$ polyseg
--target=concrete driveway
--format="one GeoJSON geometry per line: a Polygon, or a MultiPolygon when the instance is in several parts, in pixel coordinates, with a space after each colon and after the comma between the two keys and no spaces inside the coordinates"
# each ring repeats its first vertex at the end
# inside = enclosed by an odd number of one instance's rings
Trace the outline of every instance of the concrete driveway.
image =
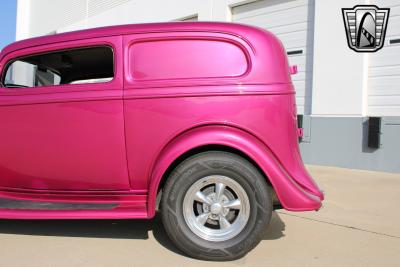
{"type": "Polygon", "coordinates": [[[30,221],[0,220],[0,266],[184,266],[351,266],[400,266],[400,174],[393,174],[352,170],[328,167],[308,166],[309,170],[326,193],[325,207],[320,212],[294,213],[281,210],[274,213],[272,223],[267,234],[257,248],[240,260],[223,263],[205,262],[191,259],[181,254],[168,240],[158,217],[151,221],[107,221],[103,220],[81,221],[30,221]]]}

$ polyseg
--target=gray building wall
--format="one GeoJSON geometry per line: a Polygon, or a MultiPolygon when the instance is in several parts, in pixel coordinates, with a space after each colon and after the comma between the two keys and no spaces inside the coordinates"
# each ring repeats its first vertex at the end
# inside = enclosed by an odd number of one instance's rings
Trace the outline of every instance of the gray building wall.
{"type": "Polygon", "coordinates": [[[364,117],[319,117],[305,116],[303,119],[304,137],[300,145],[302,156],[305,163],[330,166],[336,166],[349,168],[362,169],[377,171],[400,172],[400,117],[382,117],[381,132],[381,146],[377,149],[368,148],[368,118],[364,117]]]}

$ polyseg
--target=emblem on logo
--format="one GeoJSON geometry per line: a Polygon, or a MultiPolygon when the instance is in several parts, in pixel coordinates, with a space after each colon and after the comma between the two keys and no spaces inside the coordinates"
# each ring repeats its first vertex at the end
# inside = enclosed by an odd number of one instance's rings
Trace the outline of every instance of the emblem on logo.
{"type": "Polygon", "coordinates": [[[375,52],[383,47],[390,9],[388,8],[379,8],[374,5],[358,5],[352,8],[342,8],[343,19],[345,24],[348,46],[356,52],[375,52]]]}

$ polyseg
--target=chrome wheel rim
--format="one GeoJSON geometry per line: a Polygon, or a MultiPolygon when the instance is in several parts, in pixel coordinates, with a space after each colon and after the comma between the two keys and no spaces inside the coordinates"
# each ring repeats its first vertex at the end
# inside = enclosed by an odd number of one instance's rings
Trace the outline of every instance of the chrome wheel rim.
{"type": "Polygon", "coordinates": [[[183,203],[183,213],[185,221],[192,232],[202,239],[209,241],[225,241],[231,239],[239,234],[244,228],[248,221],[250,213],[250,203],[247,194],[241,185],[229,177],[218,175],[213,175],[202,178],[194,183],[188,190],[185,195],[183,203]]]}

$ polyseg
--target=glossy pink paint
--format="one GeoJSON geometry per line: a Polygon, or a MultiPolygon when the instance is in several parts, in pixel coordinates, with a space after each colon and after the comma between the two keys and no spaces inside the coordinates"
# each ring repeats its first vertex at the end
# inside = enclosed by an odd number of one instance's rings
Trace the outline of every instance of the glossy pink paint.
{"type": "Polygon", "coordinates": [[[82,203],[117,203],[118,207],[112,210],[82,211],[37,211],[0,209],[0,218],[36,219],[83,218],[150,218],[154,216],[158,189],[166,171],[180,156],[195,148],[217,145],[235,149],[245,154],[257,164],[272,184],[283,207],[295,211],[316,210],[320,208],[323,195],[304,167],[299,151],[296,117],[295,93],[285,52],[279,40],[269,32],[245,25],[222,23],[158,23],[109,27],[36,38],[15,43],[5,48],[0,55],[0,68],[3,72],[8,62],[17,57],[49,51],[96,45],[107,45],[113,48],[115,56],[115,77],[111,82],[100,84],[88,84],[16,89],[0,88],[0,194],[3,198],[50,202],[82,203]],[[198,65],[187,63],[196,56],[198,65]],[[153,68],[157,58],[164,63],[153,68]],[[222,56],[221,60],[211,63],[216,56],[222,56]],[[208,65],[200,62],[202,58],[210,62],[208,65]],[[233,56],[225,61],[224,54],[233,56]],[[158,44],[167,42],[167,46],[158,44]]]}

